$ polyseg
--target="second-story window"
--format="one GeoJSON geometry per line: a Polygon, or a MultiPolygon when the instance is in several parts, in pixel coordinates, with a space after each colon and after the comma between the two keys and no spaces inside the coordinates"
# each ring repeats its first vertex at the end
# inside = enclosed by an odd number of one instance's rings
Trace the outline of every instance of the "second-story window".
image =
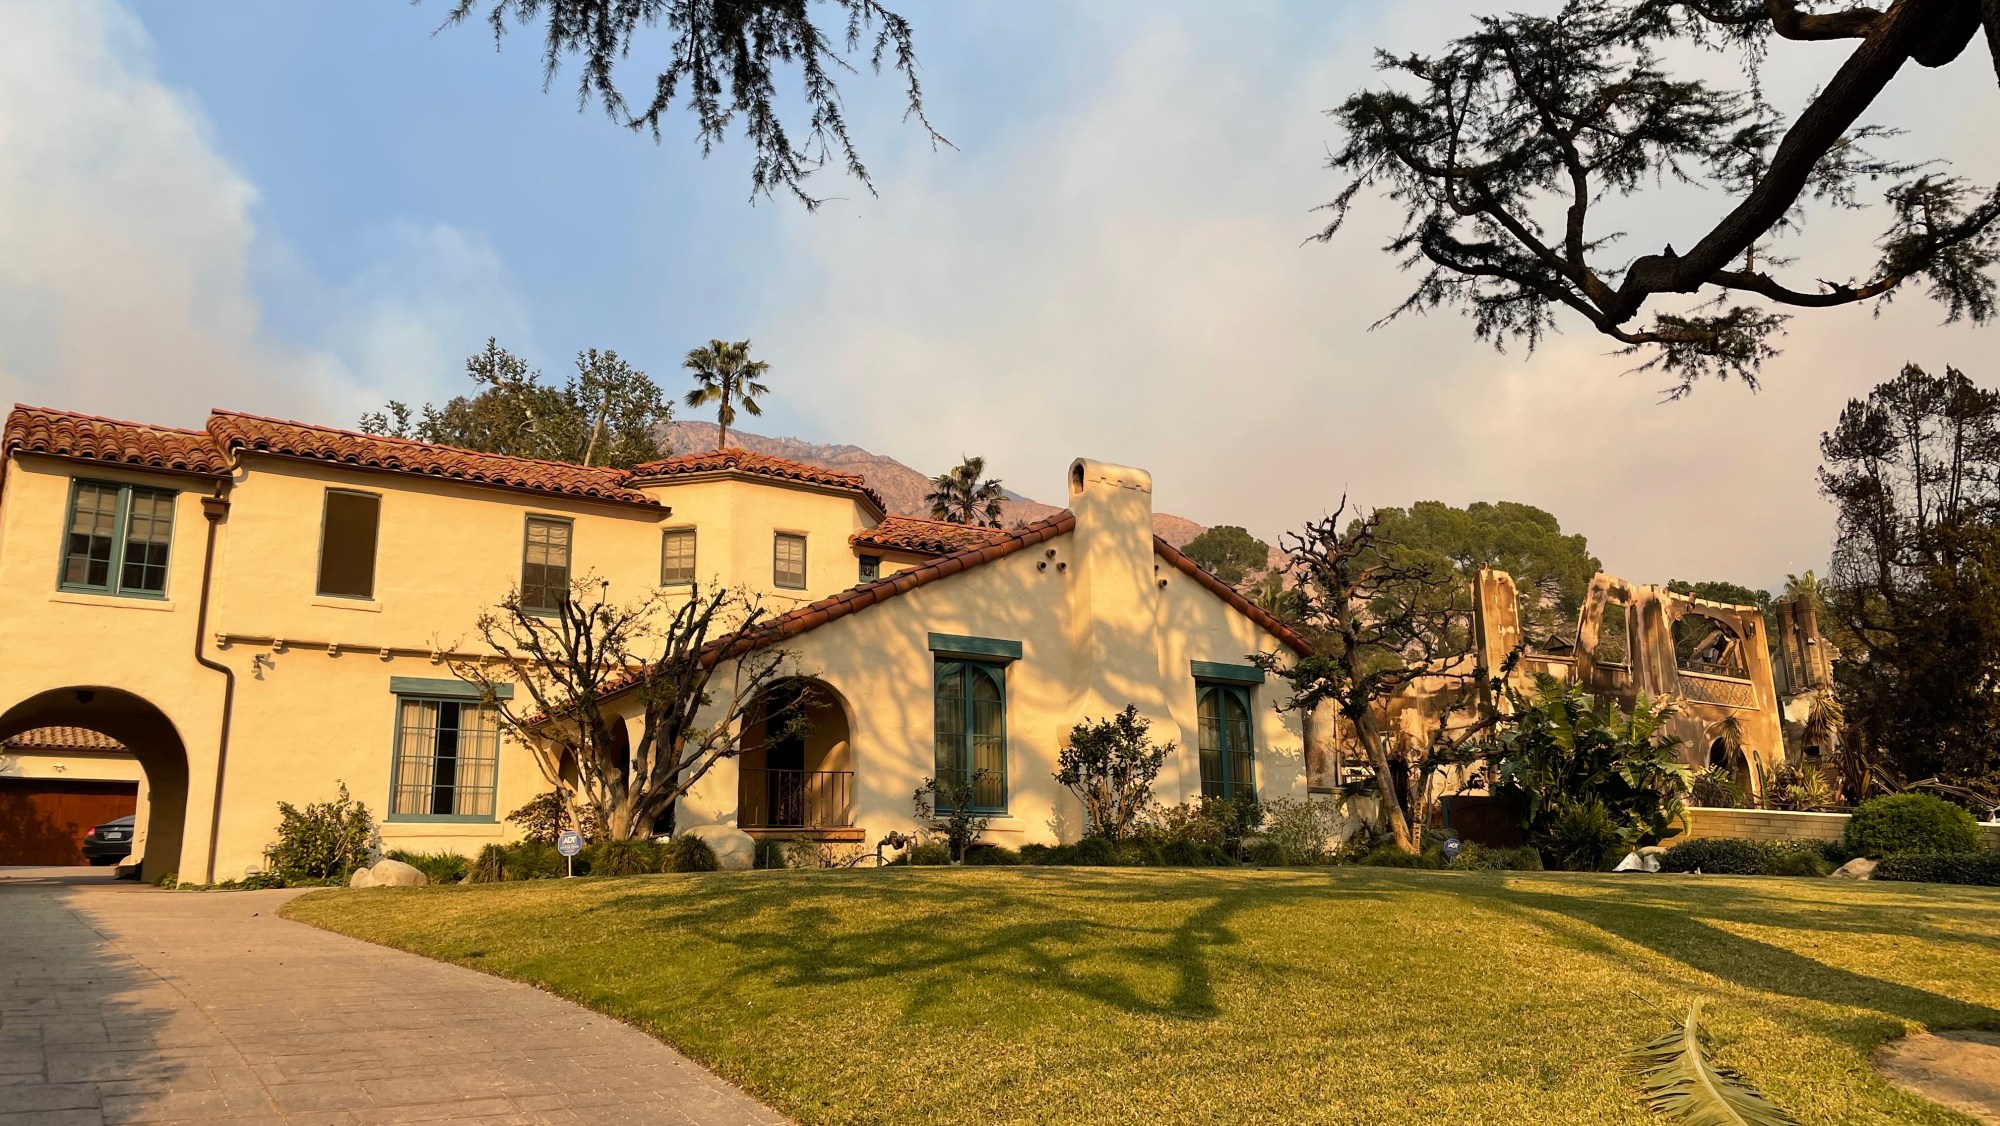
{"type": "Polygon", "coordinates": [[[327,597],[372,599],[378,541],[381,497],[375,494],[328,488],[325,494],[319,564],[316,593],[327,597]]]}
{"type": "Polygon", "coordinates": [[[108,483],[77,481],[74,485],[64,541],[64,554],[59,586],[65,590],[150,597],[165,595],[175,496],[171,491],[108,483]]]}
{"type": "Polygon", "coordinates": [[[524,608],[535,611],[554,612],[560,608],[569,586],[572,528],[570,521],[551,517],[529,516],[526,522],[526,534],[521,583],[521,601],[524,608]]]}
{"type": "Polygon", "coordinates": [[[664,533],[662,553],[661,585],[689,585],[694,582],[696,571],[696,530],[691,528],[669,530],[664,533]]]}
{"type": "Polygon", "coordinates": [[[881,558],[876,555],[863,554],[859,556],[859,582],[869,582],[878,579],[881,573],[881,558]]]}
{"type": "Polygon", "coordinates": [[[776,533],[774,540],[774,562],[773,585],[782,589],[805,589],[807,585],[806,576],[806,536],[788,533],[776,533]]]}

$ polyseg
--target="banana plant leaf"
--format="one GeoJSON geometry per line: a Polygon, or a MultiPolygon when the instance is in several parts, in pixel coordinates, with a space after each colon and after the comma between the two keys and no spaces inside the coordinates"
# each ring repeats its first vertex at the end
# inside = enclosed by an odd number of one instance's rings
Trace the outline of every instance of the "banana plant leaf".
{"type": "Polygon", "coordinates": [[[1709,1056],[1707,1032],[1700,1025],[1701,1000],[1694,1000],[1686,1022],[1630,1054],[1631,1066],[1638,1079],[1643,1100],[1654,1111],[1693,1126],[1799,1126],[1798,1120],[1752,1088],[1742,1075],[1714,1063],[1709,1056]]]}

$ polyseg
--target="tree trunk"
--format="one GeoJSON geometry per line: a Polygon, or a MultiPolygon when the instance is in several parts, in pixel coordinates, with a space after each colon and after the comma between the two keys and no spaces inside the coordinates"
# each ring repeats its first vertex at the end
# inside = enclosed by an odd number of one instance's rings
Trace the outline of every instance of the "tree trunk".
{"type": "Polygon", "coordinates": [[[1982,18],[1985,34],[1996,76],[1996,80],[2000,80],[2000,0],[1983,0],[1982,9],[1982,18]]]}
{"type": "Polygon", "coordinates": [[[1358,717],[1350,717],[1358,736],[1367,748],[1376,774],[1380,816],[1392,835],[1397,846],[1407,851],[1416,852],[1414,833],[1396,791],[1386,746],[1371,712],[1363,711],[1358,717]]]}
{"type": "Polygon", "coordinates": [[[726,382],[722,392],[721,404],[718,416],[718,450],[726,449],[726,442],[728,419],[730,415],[730,398],[726,382]]]}

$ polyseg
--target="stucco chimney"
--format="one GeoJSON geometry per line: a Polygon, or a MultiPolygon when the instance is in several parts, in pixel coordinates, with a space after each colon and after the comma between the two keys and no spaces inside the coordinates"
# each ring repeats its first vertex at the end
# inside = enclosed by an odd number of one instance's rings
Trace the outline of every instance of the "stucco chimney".
{"type": "Polygon", "coordinates": [[[1150,718],[1166,719],[1158,672],[1157,578],[1152,525],[1152,480],[1145,470],[1077,458],[1069,469],[1068,500],[1074,519],[1070,614],[1075,669],[1076,711],[1079,717],[1101,718],[1134,703],[1150,718]]]}

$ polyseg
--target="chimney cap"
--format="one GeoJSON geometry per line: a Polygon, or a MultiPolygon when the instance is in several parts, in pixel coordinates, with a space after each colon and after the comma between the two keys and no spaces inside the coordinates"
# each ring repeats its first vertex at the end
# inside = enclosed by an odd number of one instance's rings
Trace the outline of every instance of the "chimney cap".
{"type": "Polygon", "coordinates": [[[1092,485],[1133,490],[1150,496],[1152,490],[1152,479],[1149,473],[1142,469],[1077,457],[1072,463],[1069,473],[1069,491],[1071,496],[1080,496],[1092,485]]]}

